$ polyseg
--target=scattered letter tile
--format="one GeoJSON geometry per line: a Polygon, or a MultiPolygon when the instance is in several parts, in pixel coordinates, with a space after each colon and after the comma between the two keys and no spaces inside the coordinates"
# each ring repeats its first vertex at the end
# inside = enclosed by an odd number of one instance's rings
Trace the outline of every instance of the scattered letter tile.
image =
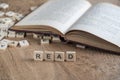
{"type": "Polygon", "coordinates": [[[20,48],[21,47],[29,46],[29,42],[26,40],[21,40],[23,41],[19,41],[20,48]]]}

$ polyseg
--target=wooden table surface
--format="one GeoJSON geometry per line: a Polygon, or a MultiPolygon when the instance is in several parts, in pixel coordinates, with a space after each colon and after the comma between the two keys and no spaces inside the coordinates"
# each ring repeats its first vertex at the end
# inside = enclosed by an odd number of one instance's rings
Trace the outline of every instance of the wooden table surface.
{"type": "MultiPolygon", "coordinates": [[[[73,47],[75,46],[64,44],[66,43],[53,43],[49,45],[39,45],[39,40],[31,38],[32,37],[27,37],[24,39],[26,39],[30,42],[30,46],[21,48],[20,47],[12,48],[8,48],[8,49],[4,51],[0,51],[0,80],[120,80],[120,56],[99,50],[91,49],[80,49],[73,47]],[[77,52],[77,61],[75,62],[47,62],[33,61],[33,51],[34,51],[36,50],[63,51],[72,50],[77,52]]],[[[4,2],[9,3],[12,7],[9,9],[26,14],[30,12],[29,11],[30,6],[39,5],[46,1],[44,0],[0,0],[0,2],[4,2]]],[[[120,4],[120,1],[118,0],[106,0],[104,1],[111,2],[118,5],[120,4]]],[[[92,3],[96,3],[105,0],[90,0],[92,3]]]]}

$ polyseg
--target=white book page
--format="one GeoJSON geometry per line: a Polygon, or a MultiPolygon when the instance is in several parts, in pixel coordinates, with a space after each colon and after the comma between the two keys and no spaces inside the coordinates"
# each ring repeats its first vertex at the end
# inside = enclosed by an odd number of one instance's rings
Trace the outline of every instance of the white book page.
{"type": "Polygon", "coordinates": [[[34,25],[47,25],[51,26],[56,29],[60,31],[60,32],[64,34],[68,28],[80,18],[88,9],[88,7],[89,9],[91,5],[88,1],[84,0],[51,0],[41,6],[36,10],[26,17],[21,21],[16,24],[15,26],[19,26],[34,25]]]}
{"type": "Polygon", "coordinates": [[[80,30],[88,32],[97,36],[105,40],[114,44],[119,47],[120,47],[120,7],[110,4],[106,3],[100,3],[102,4],[98,4],[93,7],[86,12],[87,13],[83,15],[73,26],[74,27],[72,27],[67,31],[76,30],[80,30]]]}

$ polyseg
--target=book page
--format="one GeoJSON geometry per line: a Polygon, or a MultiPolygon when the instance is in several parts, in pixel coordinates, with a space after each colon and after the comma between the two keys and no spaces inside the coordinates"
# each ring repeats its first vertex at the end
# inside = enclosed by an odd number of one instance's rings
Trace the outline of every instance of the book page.
{"type": "Polygon", "coordinates": [[[90,33],[99,37],[107,41],[116,45],[120,47],[120,7],[110,4],[106,3],[100,3],[102,4],[98,4],[93,7],[86,12],[86,14],[85,14],[80,18],[82,19],[77,20],[79,21],[75,23],[68,31],[75,30],[80,30],[90,33]]]}
{"type": "Polygon", "coordinates": [[[41,6],[36,10],[26,17],[21,21],[16,24],[15,26],[19,26],[34,25],[32,26],[37,25],[46,25],[51,26],[56,29],[60,31],[64,34],[68,28],[80,18],[88,9],[88,7],[89,9],[91,5],[88,1],[84,0],[49,0],[49,1],[41,6]]]}

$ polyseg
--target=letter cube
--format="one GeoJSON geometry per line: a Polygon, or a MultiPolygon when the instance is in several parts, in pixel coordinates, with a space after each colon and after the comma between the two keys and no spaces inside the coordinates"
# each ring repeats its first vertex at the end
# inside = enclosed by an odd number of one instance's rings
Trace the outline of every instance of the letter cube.
{"type": "Polygon", "coordinates": [[[4,16],[5,13],[1,11],[0,12],[0,17],[4,16]]]}
{"type": "Polygon", "coordinates": [[[52,42],[61,42],[60,38],[58,37],[60,36],[54,36],[53,34],[52,38],[52,42]]]}
{"type": "Polygon", "coordinates": [[[8,44],[12,41],[11,40],[5,39],[4,39],[0,42],[4,42],[8,44]]]}
{"type": "Polygon", "coordinates": [[[20,21],[24,16],[22,14],[18,13],[17,12],[14,16],[14,18],[18,21],[20,21]]]}
{"type": "Polygon", "coordinates": [[[17,32],[16,35],[17,38],[24,38],[25,37],[25,33],[23,32],[17,32]]]}
{"type": "Polygon", "coordinates": [[[33,38],[36,39],[41,39],[42,37],[42,35],[34,33],[33,34],[33,38]]]}
{"type": "Polygon", "coordinates": [[[23,40],[19,41],[19,43],[20,47],[24,47],[29,46],[29,42],[26,40],[23,40]]]}
{"type": "Polygon", "coordinates": [[[54,61],[54,52],[52,51],[45,51],[44,53],[44,57],[45,61],[54,61]]]}
{"type": "Polygon", "coordinates": [[[55,51],[55,61],[64,61],[65,59],[65,52],[57,51],[55,51]]]}
{"type": "Polygon", "coordinates": [[[9,17],[14,17],[15,16],[15,12],[11,11],[9,11],[4,14],[9,17]]]}
{"type": "Polygon", "coordinates": [[[9,4],[5,3],[1,3],[0,6],[0,8],[5,9],[9,8],[9,4]]]}
{"type": "Polygon", "coordinates": [[[74,51],[66,51],[66,61],[76,61],[76,52],[74,51]]]}
{"type": "Polygon", "coordinates": [[[8,44],[4,42],[0,42],[0,50],[6,50],[8,46],[8,44]]]}
{"type": "Polygon", "coordinates": [[[14,31],[8,31],[8,37],[11,38],[15,38],[16,36],[16,32],[14,31]]]}
{"type": "Polygon", "coordinates": [[[7,45],[10,47],[17,47],[18,43],[18,41],[12,41],[7,45]]]}
{"type": "Polygon", "coordinates": [[[2,21],[6,24],[8,25],[14,21],[10,18],[2,18],[2,21]]]}
{"type": "Polygon", "coordinates": [[[0,35],[0,39],[1,41],[4,37],[4,34],[1,33],[0,35]]]}
{"type": "Polygon", "coordinates": [[[43,39],[47,40],[45,39],[50,40],[52,39],[51,35],[47,34],[49,35],[43,35],[43,39]]]}
{"type": "Polygon", "coordinates": [[[42,60],[44,59],[43,56],[44,52],[42,51],[34,51],[34,60],[44,61],[42,60]]]}
{"type": "Polygon", "coordinates": [[[50,44],[50,40],[48,39],[40,39],[40,44],[50,44]]]}

